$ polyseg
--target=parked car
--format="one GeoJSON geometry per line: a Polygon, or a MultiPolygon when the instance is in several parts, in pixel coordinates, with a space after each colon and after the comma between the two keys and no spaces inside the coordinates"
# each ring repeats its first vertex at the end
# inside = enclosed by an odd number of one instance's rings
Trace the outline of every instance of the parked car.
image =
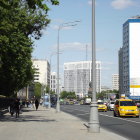
{"type": "Polygon", "coordinates": [[[114,116],[116,117],[117,116],[121,116],[119,117],[124,116],[132,116],[139,117],[139,110],[134,101],[130,99],[119,99],[115,101],[114,110],[114,116]]]}

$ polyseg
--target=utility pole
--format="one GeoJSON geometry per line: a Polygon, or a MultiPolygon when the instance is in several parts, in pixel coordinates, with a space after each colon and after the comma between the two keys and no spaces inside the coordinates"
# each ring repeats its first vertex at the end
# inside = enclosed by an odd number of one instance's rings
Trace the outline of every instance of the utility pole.
{"type": "Polygon", "coordinates": [[[100,131],[99,120],[98,111],[98,107],[96,99],[96,45],[95,30],[95,0],[92,0],[92,84],[91,82],[92,86],[92,99],[90,107],[90,111],[89,126],[88,131],[94,133],[99,133],[100,131]]]}

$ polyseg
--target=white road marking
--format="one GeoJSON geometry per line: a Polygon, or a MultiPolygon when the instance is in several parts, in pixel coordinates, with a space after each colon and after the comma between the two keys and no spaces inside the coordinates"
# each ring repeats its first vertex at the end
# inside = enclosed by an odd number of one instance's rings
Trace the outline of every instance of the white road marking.
{"type": "Polygon", "coordinates": [[[131,120],[125,119],[118,117],[111,116],[104,114],[100,114],[98,115],[106,116],[112,118],[118,119],[126,121],[135,123],[140,124],[140,122],[135,121],[131,120]]]}
{"type": "Polygon", "coordinates": [[[75,115],[79,116],[82,115],[80,116],[85,115],[89,114],[90,113],[85,113],[83,114],[77,114],[75,115]]]}

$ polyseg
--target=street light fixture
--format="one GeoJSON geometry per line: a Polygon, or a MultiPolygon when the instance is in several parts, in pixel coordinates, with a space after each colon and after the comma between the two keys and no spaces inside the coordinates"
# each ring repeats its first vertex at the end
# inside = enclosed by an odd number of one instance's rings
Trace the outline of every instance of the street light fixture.
{"type": "Polygon", "coordinates": [[[59,91],[59,40],[60,30],[65,27],[76,26],[77,24],[76,23],[81,21],[72,21],[74,22],[70,22],[64,23],[59,25],[58,30],[57,46],[57,99],[56,112],[60,112],[60,107],[59,94],[60,96],[59,91]]]}
{"type": "Polygon", "coordinates": [[[100,131],[99,121],[98,112],[98,108],[96,98],[96,45],[95,30],[95,0],[92,0],[92,101],[90,107],[90,113],[89,124],[88,131],[94,133],[99,133],[100,131]]]}

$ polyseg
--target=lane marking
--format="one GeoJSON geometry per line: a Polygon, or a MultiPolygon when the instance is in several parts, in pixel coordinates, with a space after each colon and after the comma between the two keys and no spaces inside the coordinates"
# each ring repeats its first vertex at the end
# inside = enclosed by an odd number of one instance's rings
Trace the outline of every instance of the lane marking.
{"type": "Polygon", "coordinates": [[[64,107],[62,108],[69,109],[77,111],[83,111],[85,113],[89,113],[84,111],[86,110],[75,109],[71,108],[73,109],[66,107],[64,107]]]}
{"type": "Polygon", "coordinates": [[[78,116],[86,115],[90,113],[85,113],[83,114],[75,114],[78,116]]]}
{"type": "Polygon", "coordinates": [[[118,117],[111,116],[104,114],[99,114],[99,115],[108,117],[118,119],[126,121],[135,123],[140,124],[140,122],[135,121],[131,120],[118,117]]]}

